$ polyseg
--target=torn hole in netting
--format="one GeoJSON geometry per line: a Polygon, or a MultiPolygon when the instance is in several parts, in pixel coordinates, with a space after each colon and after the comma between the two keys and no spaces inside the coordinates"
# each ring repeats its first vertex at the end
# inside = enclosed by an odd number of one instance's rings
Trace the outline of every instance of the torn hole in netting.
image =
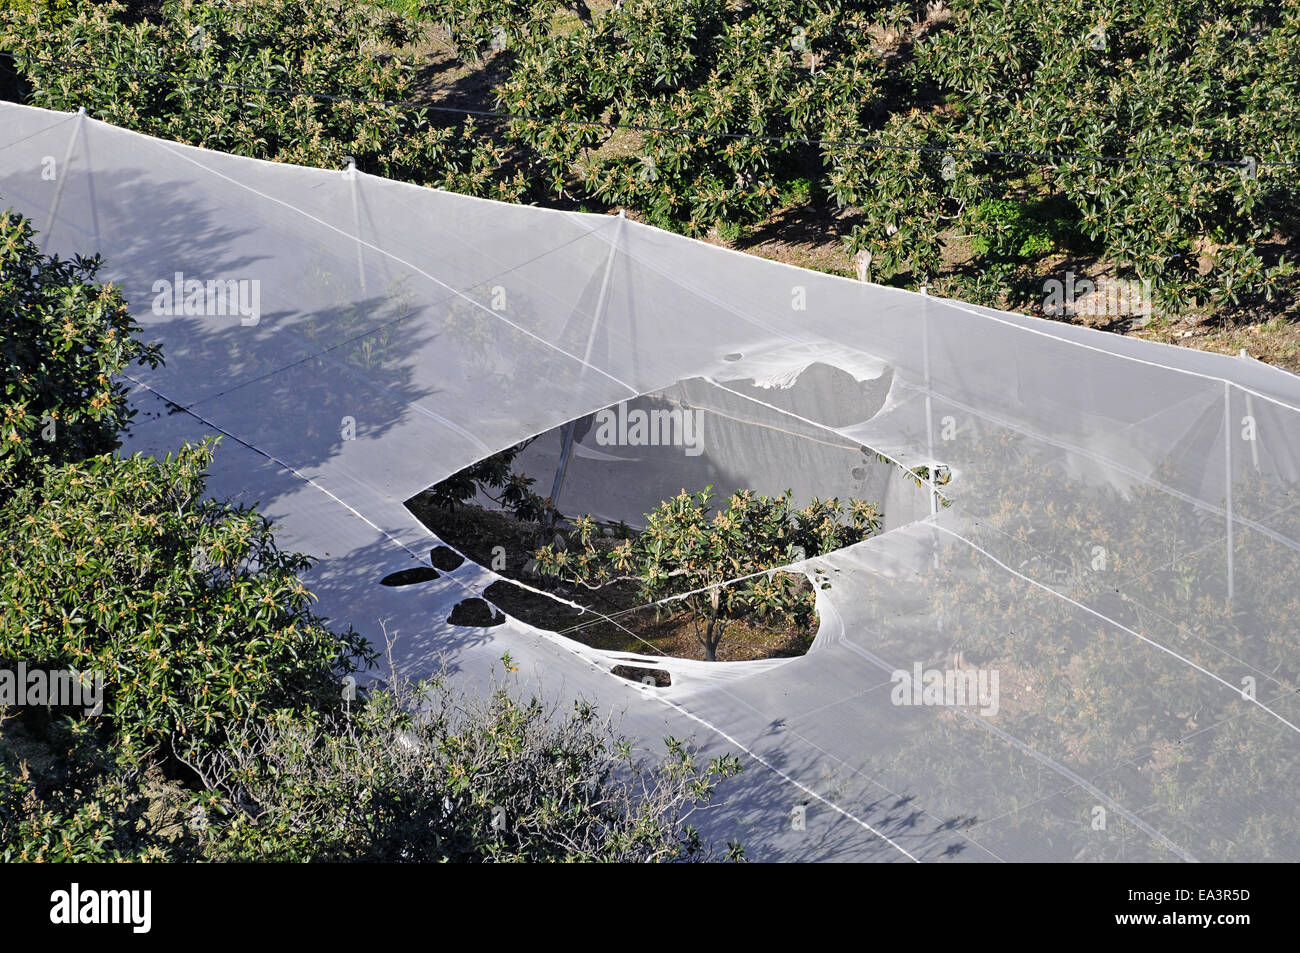
{"type": "Polygon", "coordinates": [[[671,675],[667,670],[636,665],[619,664],[614,666],[610,671],[616,676],[651,687],[669,687],[672,683],[671,675]]]}
{"type": "Polygon", "coordinates": [[[449,572],[454,570],[464,563],[464,557],[447,546],[440,545],[431,549],[430,560],[434,567],[445,572],[449,572]]]}
{"type": "Polygon", "coordinates": [[[401,587],[433,580],[440,578],[440,574],[436,569],[429,567],[417,567],[389,573],[379,581],[381,585],[391,587],[401,587]]]}
{"type": "Polygon", "coordinates": [[[932,514],[929,485],[902,467],[833,428],[871,418],[884,406],[893,380],[883,364],[861,378],[825,363],[811,362],[784,370],[740,363],[735,373],[750,376],[722,382],[696,378],[603,408],[482,460],[409,499],[406,505],[445,545],[504,578],[485,589],[483,598],[516,619],[602,649],[714,660],[748,660],[804,654],[817,630],[814,593],[829,583],[802,570],[768,572],[843,548],[932,514]],[[709,599],[647,609],[648,605],[698,588],[723,593],[732,632],[746,637],[718,644],[694,631],[715,613],[709,599]],[[645,557],[652,539],[671,550],[681,541],[694,546],[703,535],[711,541],[677,563],[645,557]],[[666,584],[651,567],[674,578],[666,584]]]}
{"type": "Polygon", "coordinates": [[[506,617],[485,600],[478,598],[470,598],[461,601],[454,607],[447,620],[448,624],[456,626],[475,627],[490,627],[503,624],[506,617]]]}

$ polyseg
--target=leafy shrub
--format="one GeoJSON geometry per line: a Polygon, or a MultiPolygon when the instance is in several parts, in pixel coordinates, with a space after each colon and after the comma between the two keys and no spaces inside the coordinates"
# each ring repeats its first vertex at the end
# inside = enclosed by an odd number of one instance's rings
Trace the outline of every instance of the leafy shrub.
{"type": "Polygon", "coordinates": [[[118,290],[111,285],[93,283],[101,259],[76,257],[69,261],[43,255],[34,242],[31,222],[11,210],[0,214],[0,397],[0,502],[19,485],[32,479],[41,464],[74,461],[117,448],[119,434],[135,413],[127,404],[125,387],[115,376],[133,364],[157,366],[161,360],[159,349],[142,343],[135,335],[139,330],[118,290]]]}
{"type": "MultiPolygon", "coordinates": [[[[647,127],[630,152],[606,156],[583,167],[578,187],[593,198],[641,209],[652,222],[698,235],[717,224],[753,222],[774,206],[778,197],[769,145],[750,139],[687,135],[665,130],[686,129],[720,133],[776,134],[784,124],[782,87],[785,68],[781,55],[770,55],[779,25],[760,16],[741,22],[727,22],[726,5],[715,0],[674,0],[666,4],[634,0],[596,19],[589,27],[529,44],[499,94],[506,109],[527,115],[578,106],[573,118],[595,118],[607,111],[621,121],[647,127]]],[[[557,181],[598,138],[588,126],[543,127],[540,123],[518,123],[514,131],[548,160],[557,181]]]]}
{"type": "MultiPolygon", "coordinates": [[[[522,122],[510,130],[549,162],[552,194],[594,197],[638,209],[654,223],[699,234],[718,222],[751,223],[774,208],[787,168],[818,179],[818,189],[855,213],[847,251],[872,253],[873,272],[885,280],[933,278],[946,270],[943,235],[985,201],[1004,202],[1019,188],[1076,209],[1078,230],[1105,258],[1152,280],[1164,308],[1290,300],[1296,269],[1278,253],[1277,236],[1294,239],[1298,194],[1284,166],[1295,162],[1300,110],[1290,94],[1300,23],[1263,0],[1195,8],[1164,0],[1103,15],[1083,0],[1045,6],[1010,2],[934,4],[863,2],[765,4],[731,11],[710,0],[680,0],[670,5],[629,2],[574,28],[520,31],[512,40],[500,100],[511,112],[592,122],[610,117],[651,131],[600,136],[591,126],[522,122]],[[1255,179],[1228,165],[1250,153],[1263,164],[1255,179]],[[1188,161],[1098,161],[1092,156],[1176,156],[1188,161]],[[659,130],[691,128],[715,134],[699,137],[659,130]],[[754,134],[758,139],[726,139],[730,133],[754,134]],[[820,139],[821,146],[779,140],[820,139]]],[[[1009,291],[1007,268],[985,282],[982,269],[950,275],[947,291],[983,299],[1009,291]]],[[[501,22],[506,5],[475,0],[475,22],[501,22]]],[[[1023,259],[1047,252],[1049,235],[1039,234],[1011,249],[1023,259]]]]}
{"type": "Polygon", "coordinates": [[[234,0],[219,4],[169,0],[160,7],[158,22],[126,23],[122,6],[113,2],[80,8],[75,18],[50,24],[33,13],[0,12],[0,42],[14,53],[32,104],[65,111],[85,107],[94,117],[155,136],[237,154],[325,168],[341,169],[350,155],[364,172],[518,202],[526,192],[522,176],[503,172],[504,152],[473,123],[434,125],[427,112],[399,104],[411,98],[412,64],[385,52],[414,38],[410,22],[392,13],[345,0],[234,0]],[[291,96],[266,90],[308,90],[321,96],[291,96]],[[80,62],[80,69],[65,69],[52,61],[80,62]]]}
{"type": "MultiPolygon", "coordinates": [[[[720,782],[742,770],[733,755],[698,763],[688,744],[668,737],[663,760],[639,760],[611,722],[583,703],[567,713],[497,687],[486,698],[457,693],[440,680],[413,686],[400,680],[335,712],[282,710],[232,726],[213,743],[188,749],[180,760],[193,769],[198,791],[150,777],[98,745],[87,722],[57,729],[43,748],[23,737],[13,746],[0,718],[0,861],[381,861],[386,862],[703,861],[717,858],[690,821],[708,807],[720,782]]],[[[725,857],[743,859],[743,847],[730,843],[725,857]]]]}
{"type": "Polygon", "coordinates": [[[791,206],[806,205],[812,198],[812,181],[806,177],[798,177],[786,183],[782,189],[779,203],[784,206],[791,206]]]}
{"type": "Polygon", "coordinates": [[[1051,223],[1045,222],[1022,203],[1004,199],[989,199],[982,202],[969,214],[968,221],[976,228],[970,242],[979,255],[992,255],[997,258],[1017,260],[1038,257],[1055,249],[1055,230],[1051,223]]]}
{"type": "Polygon", "coordinates": [[[640,763],[609,721],[581,702],[566,714],[532,698],[524,702],[499,687],[486,698],[465,696],[437,680],[412,687],[401,682],[371,697],[357,712],[334,717],[278,715],[244,730],[195,765],[221,799],[212,806],[205,850],[218,859],[343,860],[431,862],[460,861],[686,861],[710,859],[711,853],[688,820],[711,799],[718,782],[740,771],[739,761],[728,755],[698,766],[685,743],[669,738],[667,758],[653,767],[640,763]]]}
{"type": "Polygon", "coordinates": [[[182,846],[163,836],[159,828],[145,818],[152,806],[135,771],[118,763],[95,742],[83,725],[57,731],[47,747],[32,745],[32,739],[21,737],[21,748],[11,744],[12,722],[0,708],[0,862],[51,862],[162,861],[176,859],[182,846]],[[32,754],[39,752],[41,765],[34,765],[32,754]],[[56,748],[63,753],[54,757],[56,748]]]}
{"type": "Polygon", "coordinates": [[[1101,245],[1106,256],[1152,279],[1163,306],[1176,310],[1195,302],[1222,304],[1277,298],[1293,279],[1293,271],[1266,246],[1277,232],[1293,236],[1298,189],[1284,163],[1295,163],[1300,110],[1292,91],[1300,20],[1265,0],[1188,5],[1169,0],[1119,6],[1105,12],[1084,0],[1035,5],[1003,1],[958,6],[951,29],[937,32],[918,48],[916,76],[939,87],[954,109],[945,125],[951,147],[1046,153],[1054,157],[959,162],[952,184],[986,182],[993,175],[1039,177],[1043,194],[1062,196],[1078,209],[1082,234],[1101,245]],[[1192,161],[1096,161],[1092,155],[1176,156],[1192,161]],[[1261,163],[1254,179],[1230,165],[1249,155],[1261,163]],[[1195,268],[1194,244],[1207,256],[1205,274],[1195,268]]]}
{"type": "Polygon", "coordinates": [[[0,657],[52,668],[104,673],[106,718],[122,751],[141,757],[165,742],[185,747],[213,738],[234,723],[286,706],[330,703],[338,698],[337,678],[371,657],[362,639],[352,631],[336,636],[309,609],[311,596],[297,576],[313,561],[277,548],[269,521],[251,508],[234,507],[202,498],[213,444],[187,447],[163,460],[137,455],[126,459],[106,455],[44,471],[41,485],[20,488],[0,510],[0,520],[9,530],[0,548],[0,657]]]}
{"type": "Polygon", "coordinates": [[[862,223],[855,225],[846,239],[847,250],[855,255],[865,251],[871,255],[872,272],[885,280],[907,271],[917,282],[940,272],[944,245],[942,230],[945,219],[956,219],[956,210],[946,196],[939,156],[921,150],[929,147],[933,123],[895,115],[873,136],[869,147],[850,147],[833,152],[828,176],[831,192],[841,204],[851,204],[861,212],[862,223]]]}

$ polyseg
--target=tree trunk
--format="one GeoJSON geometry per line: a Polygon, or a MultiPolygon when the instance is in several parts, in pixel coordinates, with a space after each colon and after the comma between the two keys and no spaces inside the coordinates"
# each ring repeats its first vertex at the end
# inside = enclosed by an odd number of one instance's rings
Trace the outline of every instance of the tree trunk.
{"type": "Polygon", "coordinates": [[[718,630],[717,622],[719,598],[719,590],[715,588],[711,595],[711,612],[706,627],[704,642],[706,661],[716,661],[716,647],[720,639],[720,630],[717,638],[714,632],[718,630]]]}

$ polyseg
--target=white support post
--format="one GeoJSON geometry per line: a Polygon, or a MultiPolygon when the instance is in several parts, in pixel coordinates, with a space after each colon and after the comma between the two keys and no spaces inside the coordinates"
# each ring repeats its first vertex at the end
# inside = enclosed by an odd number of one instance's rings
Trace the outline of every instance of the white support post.
{"type": "Polygon", "coordinates": [[[43,249],[50,254],[49,240],[66,181],[68,169],[72,156],[85,124],[86,116],[85,108],[81,107],[74,122],[73,132],[68,145],[63,162],[56,172],[57,183],[42,233],[43,249]]]}
{"type": "MultiPolygon", "coordinates": [[[[928,283],[924,282],[920,286],[923,334],[923,363],[925,390],[925,410],[927,442],[930,514],[932,518],[936,516],[939,508],[936,481],[936,460],[934,440],[933,413],[931,390],[932,385],[929,346],[929,322],[928,283]]],[[[939,566],[937,543],[933,558],[933,568],[937,570],[939,566]]]]}
{"type": "MultiPolygon", "coordinates": [[[[601,285],[583,358],[583,365],[579,372],[579,381],[583,377],[590,361],[598,328],[603,317],[606,304],[613,264],[618,250],[622,244],[625,226],[625,215],[620,209],[616,240],[611,245],[609,256],[606,262],[601,285]]],[[[550,496],[552,506],[558,508],[559,497],[566,474],[573,442],[576,422],[571,420],[564,427],[560,457],[550,496]]]]}
{"type": "Polygon", "coordinates": [[[357,169],[354,157],[346,156],[347,164],[345,171],[350,183],[354,230],[356,245],[358,272],[360,290],[362,294],[366,294],[366,285],[364,267],[364,255],[359,214],[359,185],[357,169]]]}
{"type": "Polygon", "coordinates": [[[931,517],[938,513],[938,498],[935,480],[935,471],[936,467],[931,389],[931,374],[929,348],[929,327],[928,284],[923,283],[920,288],[920,293],[924,299],[921,303],[923,332],[923,361],[925,388],[925,408],[927,439],[928,466],[930,494],[930,507],[931,517]]]}
{"type": "MultiPolygon", "coordinates": [[[[1251,432],[1250,447],[1253,467],[1258,472],[1260,468],[1259,455],[1258,422],[1254,415],[1252,395],[1250,391],[1245,391],[1246,413],[1250,419],[1252,428],[1251,432]]],[[[1238,356],[1244,360],[1251,360],[1250,356],[1246,348],[1241,348],[1238,356]]]]}
{"type": "Polygon", "coordinates": [[[1226,548],[1227,563],[1227,589],[1229,602],[1234,597],[1234,539],[1233,516],[1233,495],[1232,432],[1231,383],[1225,380],[1224,385],[1225,406],[1224,413],[1225,491],[1226,548]]]}

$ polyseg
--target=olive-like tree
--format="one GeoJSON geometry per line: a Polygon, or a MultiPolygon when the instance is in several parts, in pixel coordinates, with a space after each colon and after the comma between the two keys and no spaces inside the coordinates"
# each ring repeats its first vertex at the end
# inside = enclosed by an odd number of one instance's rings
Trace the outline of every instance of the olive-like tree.
{"type": "Polygon", "coordinates": [[[748,618],[787,620],[806,628],[814,616],[815,592],[801,577],[771,571],[805,557],[815,556],[867,538],[879,530],[883,514],[872,504],[861,500],[813,499],[805,508],[795,508],[789,491],[771,497],[748,490],[735,491],[724,508],[714,510],[712,486],[694,494],[683,491],[646,515],[647,525],[640,534],[615,544],[598,533],[594,519],[588,515],[575,521],[572,536],[577,546],[551,544],[537,552],[538,572],[593,589],[634,579],[647,603],[675,597],[692,612],[695,630],[707,660],[714,661],[730,624],[748,618]]]}

